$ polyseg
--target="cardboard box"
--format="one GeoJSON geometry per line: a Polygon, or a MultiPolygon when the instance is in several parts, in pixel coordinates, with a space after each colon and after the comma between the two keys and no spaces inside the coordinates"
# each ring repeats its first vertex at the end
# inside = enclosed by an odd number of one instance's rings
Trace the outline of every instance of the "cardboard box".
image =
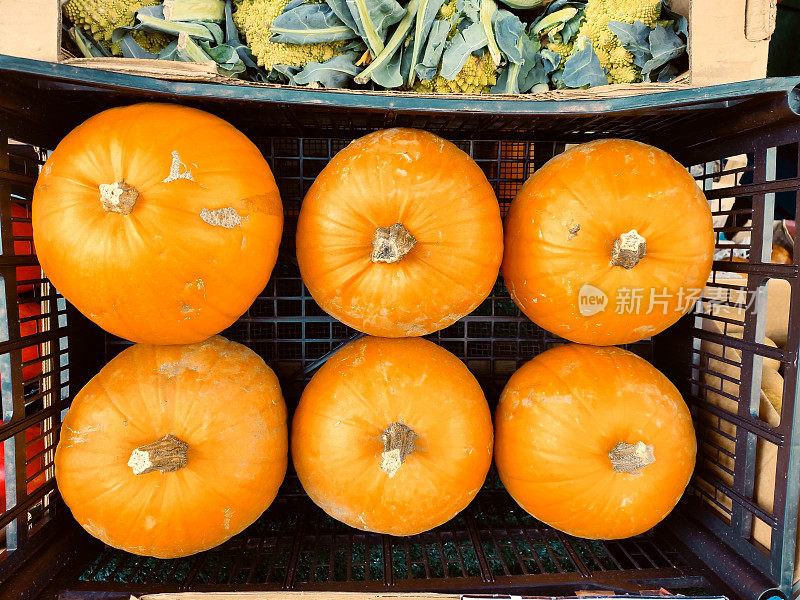
{"type": "MultiPolygon", "coordinates": [[[[689,24],[688,50],[690,71],[669,83],[618,84],[583,90],[559,90],[524,95],[533,99],[591,99],[624,96],[757,79],[766,75],[769,40],[775,25],[777,0],[667,0],[672,9],[686,16],[689,24]]],[[[54,62],[62,62],[78,66],[153,77],[161,79],[189,81],[211,81],[247,85],[268,85],[236,80],[218,75],[214,63],[194,63],[116,58],[69,58],[61,49],[61,6],[66,0],[0,0],[0,54],[54,62]]]]}
{"type": "MultiPolygon", "coordinates": [[[[765,77],[769,39],[774,28],[777,0],[670,0],[671,7],[688,18],[690,72],[668,84],[613,85],[589,90],[574,90],[543,92],[536,98],[581,97],[606,97],[743,81],[765,77]]],[[[184,63],[116,58],[105,59],[66,58],[61,49],[61,13],[58,0],[0,0],[0,54],[57,62],[65,62],[74,65],[174,80],[212,81],[222,79],[230,83],[235,82],[217,75],[214,63],[184,63]]]]}

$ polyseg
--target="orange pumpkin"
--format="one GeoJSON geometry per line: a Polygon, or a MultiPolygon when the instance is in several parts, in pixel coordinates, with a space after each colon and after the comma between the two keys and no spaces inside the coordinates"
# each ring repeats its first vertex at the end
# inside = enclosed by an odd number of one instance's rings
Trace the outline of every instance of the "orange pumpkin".
{"type": "Polygon", "coordinates": [[[389,337],[420,336],[442,329],[472,311],[487,297],[497,278],[502,255],[502,226],[498,203],[486,176],[470,157],[451,143],[429,133],[411,129],[391,129],[372,133],[349,144],[321,171],[302,203],[297,230],[297,256],[303,280],[321,308],[347,325],[368,334],[389,337]]]}
{"type": "Polygon", "coordinates": [[[33,205],[34,237],[42,268],[59,291],[89,318],[109,332],[133,341],[160,344],[190,343],[203,340],[231,325],[264,289],[276,260],[283,224],[282,207],[274,178],[259,151],[244,135],[222,119],[198,110],[168,104],[141,104],[105,111],[91,118],[67,135],[45,163],[35,190],[33,205]]]}
{"type": "Polygon", "coordinates": [[[482,486],[491,462],[493,433],[490,412],[480,386],[462,362],[441,347],[423,339],[365,338],[349,343],[326,362],[314,376],[303,393],[292,423],[292,459],[301,483],[313,501],[335,519],[361,530],[404,536],[423,532],[448,521],[467,506],[482,486]]]}
{"type": "Polygon", "coordinates": [[[793,260],[792,255],[786,248],[778,244],[772,244],[771,258],[769,262],[779,264],[792,264],[793,260]]]}
{"type": "Polygon", "coordinates": [[[515,500],[534,517],[573,536],[600,539],[620,539],[643,533],[661,521],[678,502],[692,474],[697,449],[690,413],[676,388],[663,375],[643,359],[623,349],[569,344],[548,350],[525,364],[511,377],[502,394],[495,414],[495,460],[502,483],[515,500]]]}
{"type": "Polygon", "coordinates": [[[550,160],[527,181],[512,203],[506,222],[503,278],[512,298],[530,319],[545,329],[574,342],[602,345],[630,343],[661,332],[689,311],[710,274],[715,243],[711,213],[704,195],[688,172],[664,151],[633,141],[608,139],[579,145],[550,160]]]}
{"type": "Polygon", "coordinates": [[[55,457],[56,478],[60,492],[76,519],[89,533],[110,545],[136,554],[167,558],[185,556],[217,546],[255,521],[275,498],[288,464],[287,413],[276,376],[252,350],[217,335],[201,343],[183,346],[133,345],[114,358],[77,395],[65,419],[55,457]]]}

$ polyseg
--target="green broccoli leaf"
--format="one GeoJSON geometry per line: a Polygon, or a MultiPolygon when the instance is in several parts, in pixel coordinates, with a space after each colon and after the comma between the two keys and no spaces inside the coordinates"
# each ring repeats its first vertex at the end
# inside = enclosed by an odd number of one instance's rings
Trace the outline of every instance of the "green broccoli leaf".
{"type": "Polygon", "coordinates": [[[232,0],[226,0],[225,11],[225,44],[235,49],[245,66],[256,72],[259,68],[256,61],[249,48],[241,42],[238,30],[233,21],[232,14],[232,0]]]}
{"type": "Polygon", "coordinates": [[[678,67],[671,63],[669,63],[661,69],[658,73],[657,77],[657,81],[665,83],[671,81],[679,75],[680,71],[678,67]]]}
{"type": "Polygon", "coordinates": [[[294,80],[295,75],[301,70],[301,68],[293,65],[274,65],[271,70],[268,76],[268,81],[272,83],[279,83],[293,85],[297,85],[294,80]]]}
{"type": "Polygon", "coordinates": [[[519,94],[529,90],[528,80],[532,69],[536,64],[536,60],[539,44],[528,37],[529,36],[523,32],[516,41],[514,48],[514,54],[520,57],[520,61],[510,62],[500,70],[497,83],[491,88],[491,93],[519,94]]]}
{"type": "Polygon", "coordinates": [[[575,8],[580,12],[584,11],[588,0],[554,0],[548,4],[543,14],[544,15],[548,15],[567,7],[571,7],[575,8]]]}
{"type": "Polygon", "coordinates": [[[545,48],[541,49],[540,53],[544,68],[547,70],[548,74],[556,70],[562,62],[562,55],[545,48]]]}
{"type": "Polygon", "coordinates": [[[526,37],[524,24],[517,16],[505,10],[500,10],[495,13],[493,21],[494,34],[499,49],[508,61],[517,64],[522,64],[524,59],[522,48],[523,43],[521,38],[526,37]]]}
{"type": "Polygon", "coordinates": [[[120,42],[124,37],[132,32],[142,30],[142,26],[138,25],[132,26],[123,26],[115,28],[112,32],[112,43],[116,44],[120,42]]]}
{"type": "MultiPolygon", "coordinates": [[[[403,81],[407,85],[411,85],[408,83],[411,79],[411,74],[413,71],[413,49],[415,37],[415,33],[411,33],[404,42],[402,46],[402,54],[400,62],[400,75],[403,81]]],[[[421,8],[418,8],[418,13],[420,12],[421,8]]],[[[419,19],[419,13],[417,17],[419,19]]]]}
{"type": "Polygon", "coordinates": [[[582,7],[573,5],[571,5],[579,11],[571,18],[564,22],[563,26],[559,32],[555,33],[548,33],[548,36],[553,42],[568,43],[577,35],[580,28],[584,21],[585,16],[582,7]]]}
{"type": "Polygon", "coordinates": [[[359,54],[359,56],[363,55],[367,48],[366,44],[360,38],[356,38],[341,48],[340,53],[343,53],[351,51],[357,51],[359,54]]]}
{"type": "MultiPolygon", "coordinates": [[[[143,7],[136,12],[137,25],[134,29],[148,29],[176,36],[181,33],[185,33],[195,39],[218,43],[223,43],[224,37],[222,29],[218,24],[207,22],[201,23],[177,21],[165,21],[162,5],[143,7]]],[[[120,30],[126,30],[129,28],[121,27],[120,30]]]]}
{"type": "Polygon", "coordinates": [[[541,49],[530,61],[526,61],[521,70],[520,77],[520,92],[524,93],[532,91],[539,91],[549,89],[549,83],[551,75],[556,71],[561,61],[561,55],[550,51],[546,49],[541,49]]]}
{"type": "Polygon", "coordinates": [[[423,80],[430,80],[436,75],[441,58],[447,42],[447,37],[451,27],[449,20],[442,19],[434,21],[427,39],[421,62],[414,67],[416,74],[423,80]]]}
{"type": "Polygon", "coordinates": [[[661,8],[661,18],[673,21],[673,30],[678,34],[682,35],[688,41],[688,22],[686,17],[669,9],[669,7],[662,1],[661,8]]]}
{"type": "Polygon", "coordinates": [[[206,53],[212,59],[216,62],[221,72],[226,75],[231,76],[244,72],[246,68],[237,51],[231,46],[223,44],[213,46],[206,42],[200,41],[199,45],[206,53]]]}
{"type": "Polygon", "coordinates": [[[444,51],[442,59],[440,73],[442,77],[448,80],[453,81],[466,63],[470,54],[486,46],[488,43],[483,26],[479,23],[472,23],[459,32],[452,38],[444,51]]]}
{"type": "Polygon", "coordinates": [[[299,44],[322,43],[346,40],[357,38],[358,34],[341,21],[327,4],[304,3],[287,12],[283,13],[273,20],[270,29],[272,36],[269,41],[276,42],[299,44]]]}
{"type": "Polygon", "coordinates": [[[413,42],[412,51],[404,53],[404,59],[407,55],[410,62],[409,72],[406,80],[409,86],[413,84],[417,74],[416,67],[419,63],[424,45],[430,34],[438,13],[445,0],[421,0],[417,13],[414,38],[413,42]]]}
{"type": "Polygon", "coordinates": [[[605,72],[588,38],[581,36],[576,44],[580,47],[570,57],[564,65],[562,81],[564,85],[570,88],[581,88],[586,86],[590,87],[609,84],[605,72]]]}
{"type": "MultiPolygon", "coordinates": [[[[567,87],[563,81],[563,76],[564,70],[562,69],[554,72],[551,76],[551,85],[553,89],[567,89],[567,87]]],[[[533,89],[537,89],[535,85],[533,89]]]]}
{"type": "MultiPolygon", "coordinates": [[[[355,24],[355,30],[361,38],[365,40],[373,56],[377,57],[383,49],[389,27],[398,23],[406,15],[406,10],[395,0],[344,0],[352,18],[355,24]]],[[[341,18],[338,11],[334,8],[334,12],[341,18]]],[[[342,19],[346,25],[348,20],[342,19]]]]}
{"type": "Polygon", "coordinates": [[[177,47],[178,43],[175,39],[159,52],[157,58],[160,60],[170,60],[177,61],[181,60],[177,52],[177,47]]]}
{"type": "Polygon", "coordinates": [[[142,59],[158,59],[160,55],[151,53],[143,49],[130,33],[126,34],[120,42],[120,47],[123,57],[127,58],[142,59]]]}
{"type": "MultiPolygon", "coordinates": [[[[394,49],[393,53],[379,63],[376,68],[371,71],[370,79],[379,86],[386,89],[392,89],[401,87],[405,81],[401,70],[403,54],[404,54],[402,44],[394,49]]],[[[387,48],[389,47],[387,42],[387,48]]]]}
{"type": "Polygon", "coordinates": [[[220,44],[224,43],[225,35],[222,28],[219,24],[215,23],[202,23],[202,25],[208,29],[211,33],[214,39],[213,40],[215,43],[220,44]]]}
{"type": "Polygon", "coordinates": [[[348,52],[336,56],[322,63],[311,62],[293,76],[294,83],[298,85],[306,85],[314,87],[335,88],[345,87],[363,68],[354,64],[360,58],[360,54],[356,52],[348,52]]]}
{"type": "MultiPolygon", "coordinates": [[[[340,20],[353,30],[357,32],[358,30],[358,26],[350,11],[346,0],[326,0],[326,4],[331,8],[340,20]]],[[[306,1],[307,0],[293,0],[285,7],[284,12],[285,12],[306,1]]]]}
{"type": "Polygon", "coordinates": [[[649,38],[650,49],[652,56],[642,67],[642,76],[644,81],[650,81],[650,75],[668,62],[683,54],[686,50],[686,46],[683,40],[671,29],[662,26],[658,26],[651,31],[649,38]]]}
{"type": "Polygon", "coordinates": [[[416,16],[420,0],[410,0],[406,8],[405,13],[382,50],[369,65],[360,74],[355,77],[355,83],[364,84],[371,80],[382,87],[389,88],[399,87],[404,83],[400,73],[400,63],[402,56],[402,46],[412,27],[416,16]]]}
{"type": "Polygon", "coordinates": [[[462,15],[472,22],[479,22],[480,20],[481,0],[457,0],[456,5],[456,13],[453,17],[457,18],[462,15]]]}
{"type": "Polygon", "coordinates": [[[649,27],[642,22],[638,20],[631,24],[615,21],[609,21],[607,25],[608,29],[617,37],[624,48],[633,54],[635,65],[641,68],[646,62],[652,58],[650,47],[649,38],[651,31],[649,27]]]}

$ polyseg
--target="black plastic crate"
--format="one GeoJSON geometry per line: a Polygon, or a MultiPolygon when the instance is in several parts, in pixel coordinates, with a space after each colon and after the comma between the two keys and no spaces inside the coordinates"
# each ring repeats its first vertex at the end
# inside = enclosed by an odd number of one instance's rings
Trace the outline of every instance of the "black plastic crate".
{"type": "MultiPolygon", "coordinates": [[[[0,276],[0,358],[6,466],[14,475],[15,500],[0,516],[8,547],[0,543],[0,597],[127,598],[130,593],[209,590],[456,591],[561,594],[590,588],[637,592],[656,589],[757,598],[771,594],[791,596],[800,478],[800,426],[793,428],[800,326],[798,265],[773,265],[760,260],[771,239],[776,193],[797,207],[800,187],[800,80],[774,80],[588,103],[484,100],[458,106],[453,100],[344,94],[333,92],[163,82],[0,56],[0,276]],[[633,138],[663,147],[690,168],[707,193],[715,216],[729,216],[731,223],[717,228],[717,234],[751,231],[749,262],[715,261],[715,277],[727,271],[747,274],[747,290],[755,291],[770,278],[787,279],[793,291],[785,351],[763,345],[764,324],[748,313],[742,341],[732,336],[734,321],[721,319],[722,334],[704,332],[693,314],[657,338],[628,346],[663,370],[678,385],[695,415],[700,451],[695,479],[674,514],[654,531],[630,540],[603,542],[571,538],[532,519],[512,501],[493,472],[471,506],[450,522],[430,532],[406,538],[359,532],[332,520],[307,499],[291,470],[275,503],[254,525],[218,548],[184,559],[166,560],[138,557],[103,546],[75,525],[60,499],[53,478],[52,459],[63,412],[82,385],[127,344],[90,324],[43,279],[25,281],[35,289],[18,293],[17,266],[36,266],[35,256],[21,254],[15,243],[30,241],[18,228],[29,222],[30,197],[44,153],[81,120],[107,107],[146,100],[169,100],[203,108],[230,120],[255,141],[272,166],[283,198],[286,222],[280,257],[265,291],[224,335],[254,349],[278,374],[291,411],[308,379],[332,352],[359,334],[321,312],[302,283],[294,254],[294,227],[303,195],[326,162],[352,139],[374,129],[393,125],[422,127],[451,139],[478,162],[495,189],[503,214],[527,176],[570,143],[611,136],[633,138]],[[708,401],[708,394],[726,392],[709,386],[702,373],[717,375],[700,343],[705,340],[741,350],[740,375],[728,382],[740,386],[735,414],[708,401]],[[774,427],[758,419],[758,367],[763,356],[783,362],[785,382],[781,422],[774,427]],[[772,514],[757,506],[753,494],[756,439],[776,446],[778,474],[772,514]],[[755,518],[771,529],[771,550],[759,546],[750,533],[755,518]],[[716,441],[735,424],[735,452],[729,452],[716,441]],[[38,304],[42,316],[19,317],[23,304],[38,304]],[[22,348],[39,345],[41,357],[23,361],[22,348]],[[724,161],[739,154],[750,159],[740,167],[724,161]],[[786,158],[794,167],[779,173],[775,165],[786,158]],[[21,338],[20,329],[37,322],[35,332],[21,338]],[[723,205],[723,198],[739,198],[733,209],[723,205]],[[29,145],[7,144],[9,137],[29,145]],[[38,364],[42,374],[29,375],[38,364]]],[[[470,315],[428,338],[460,357],[478,378],[492,407],[512,372],[529,359],[561,341],[520,315],[500,279],[487,300],[470,315]]]]}

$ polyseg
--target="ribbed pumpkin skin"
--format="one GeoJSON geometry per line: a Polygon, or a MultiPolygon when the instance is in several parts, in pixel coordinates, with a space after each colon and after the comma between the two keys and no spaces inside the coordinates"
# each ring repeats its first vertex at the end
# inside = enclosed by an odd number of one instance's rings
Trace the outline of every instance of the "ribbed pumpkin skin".
{"type": "Polygon", "coordinates": [[[359,138],[337,154],[318,176],[302,203],[297,230],[297,257],[304,282],[322,309],[351,327],[371,335],[390,337],[420,336],[442,329],[472,311],[486,298],[496,281],[502,257],[502,225],[497,199],[481,168],[465,153],[448,141],[423,131],[399,128],[380,131],[359,138]],[[399,222],[416,238],[416,245],[399,262],[391,263],[371,262],[372,241],[377,228],[387,228],[399,222]]]}
{"type": "Polygon", "coordinates": [[[480,386],[464,365],[448,351],[423,339],[365,338],[352,342],[335,354],[314,376],[303,393],[292,423],[292,459],[301,483],[314,502],[334,518],[358,529],[402,536],[424,532],[448,521],[467,506],[484,483],[491,461],[493,437],[490,411],[480,386]],[[385,446],[379,437],[391,423],[401,422],[418,434],[413,451],[391,478],[379,467],[385,446]]]}
{"type": "Polygon", "coordinates": [[[132,553],[165,558],[185,556],[217,546],[255,521],[272,502],[285,475],[288,460],[287,413],[276,376],[253,351],[217,335],[201,343],[184,346],[133,345],[114,358],[77,395],[65,419],[55,457],[56,476],[60,492],[76,519],[89,533],[110,545],[132,553]],[[170,433],[188,444],[186,467],[172,472],[157,471],[135,475],[127,464],[133,450],[157,440],[170,433]]]}
{"type": "Polygon", "coordinates": [[[650,364],[628,351],[613,347],[598,347],[570,344],[546,351],[525,364],[511,377],[502,394],[495,415],[495,460],[503,485],[516,501],[534,517],[571,535],[597,539],[621,539],[642,533],[660,522],[672,509],[680,498],[691,476],[695,462],[696,442],[689,410],[675,387],[650,364]],[[609,453],[619,442],[634,444],[640,442],[652,446],[655,461],[635,473],[614,472],[609,453]]]}
{"type": "Polygon", "coordinates": [[[33,224],[36,247],[42,268],[59,291],[90,319],[109,332],[133,341],[158,344],[175,344],[201,341],[231,325],[264,289],[276,260],[283,224],[282,206],[272,172],[256,147],[229,123],[199,110],[168,104],[140,104],[106,111],[92,117],[65,137],[45,164],[36,187],[33,204],[33,224]],[[101,204],[99,186],[124,181],[140,193],[129,216],[106,211],[101,204]],[[241,217],[241,224],[230,227],[209,224],[200,213],[231,208],[241,217]],[[174,179],[169,181],[175,155],[180,160],[174,179]]]}
{"type": "Polygon", "coordinates": [[[661,150],[635,141],[608,139],[579,145],[550,160],[529,178],[512,203],[505,224],[505,253],[502,268],[503,278],[512,298],[530,319],[545,329],[574,342],[599,345],[612,345],[635,342],[664,330],[692,308],[688,299],[694,291],[696,300],[710,273],[715,243],[710,209],[701,190],[682,165],[661,150]],[[646,253],[632,269],[610,264],[614,240],[633,229],[646,239],[646,253]],[[588,317],[580,311],[581,289],[586,284],[600,289],[608,298],[606,309],[588,317]],[[633,296],[639,296],[640,307],[636,315],[634,304],[633,296]],[[660,304],[664,293],[667,304],[660,304]]]}

